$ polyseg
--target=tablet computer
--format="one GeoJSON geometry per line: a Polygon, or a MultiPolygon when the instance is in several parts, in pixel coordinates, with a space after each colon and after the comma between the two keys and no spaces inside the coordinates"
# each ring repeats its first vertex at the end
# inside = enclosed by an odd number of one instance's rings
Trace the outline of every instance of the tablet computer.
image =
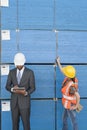
{"type": "Polygon", "coordinates": [[[25,88],[23,87],[17,87],[19,88],[14,88],[14,90],[25,90],[25,88]]]}

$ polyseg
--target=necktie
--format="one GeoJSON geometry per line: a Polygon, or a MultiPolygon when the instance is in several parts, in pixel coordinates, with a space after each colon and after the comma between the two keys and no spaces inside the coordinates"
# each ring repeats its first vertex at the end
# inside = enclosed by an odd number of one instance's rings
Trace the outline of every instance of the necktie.
{"type": "Polygon", "coordinates": [[[17,78],[18,82],[18,84],[20,84],[21,76],[21,74],[19,70],[17,78]]]}

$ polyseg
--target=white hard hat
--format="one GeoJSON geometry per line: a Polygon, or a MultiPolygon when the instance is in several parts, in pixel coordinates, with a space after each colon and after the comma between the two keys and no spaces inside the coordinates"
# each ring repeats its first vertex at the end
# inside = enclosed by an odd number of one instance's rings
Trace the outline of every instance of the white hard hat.
{"type": "Polygon", "coordinates": [[[23,53],[17,53],[14,57],[14,62],[15,66],[20,65],[24,65],[26,60],[26,59],[23,53]]]}

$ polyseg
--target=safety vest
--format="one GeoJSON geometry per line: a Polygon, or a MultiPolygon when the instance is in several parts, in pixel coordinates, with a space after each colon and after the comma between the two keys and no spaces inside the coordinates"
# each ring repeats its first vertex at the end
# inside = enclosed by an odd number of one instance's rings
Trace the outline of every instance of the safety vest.
{"type": "Polygon", "coordinates": [[[76,96],[75,95],[70,95],[69,90],[71,86],[75,87],[76,89],[78,89],[78,81],[76,77],[74,82],[71,80],[70,79],[68,80],[68,78],[65,78],[63,84],[65,85],[62,87],[61,92],[62,92],[62,95],[63,97],[62,97],[62,103],[65,109],[66,108],[66,109],[70,109],[71,105],[76,104],[76,96]],[[65,82],[66,82],[66,83],[65,82]],[[65,84],[64,83],[65,83],[65,84]]]}

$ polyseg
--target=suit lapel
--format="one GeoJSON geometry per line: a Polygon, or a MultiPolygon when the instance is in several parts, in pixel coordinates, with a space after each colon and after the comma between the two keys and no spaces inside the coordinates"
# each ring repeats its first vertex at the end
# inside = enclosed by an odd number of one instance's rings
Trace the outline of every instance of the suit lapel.
{"type": "Polygon", "coordinates": [[[17,75],[16,77],[17,73],[17,69],[14,69],[14,74],[13,72],[14,75],[14,77],[13,80],[14,78],[17,84],[17,75]]]}

